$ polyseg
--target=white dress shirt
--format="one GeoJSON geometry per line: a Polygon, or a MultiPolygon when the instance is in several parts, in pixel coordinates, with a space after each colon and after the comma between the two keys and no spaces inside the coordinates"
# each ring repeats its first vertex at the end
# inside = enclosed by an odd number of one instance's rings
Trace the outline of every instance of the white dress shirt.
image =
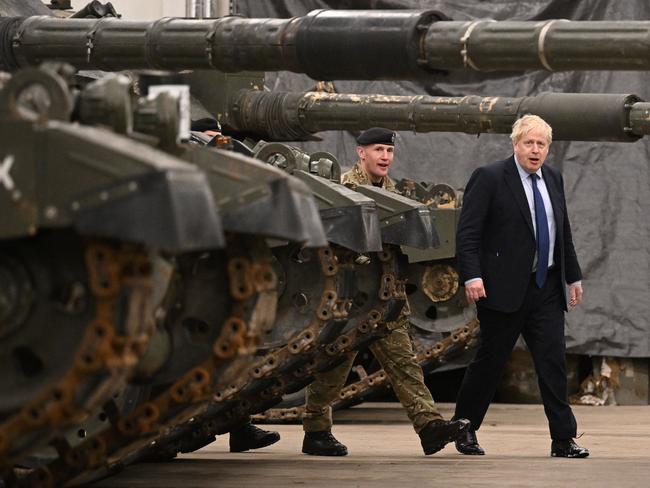
{"type": "MultiPolygon", "coordinates": [[[[556,234],[556,226],[550,197],[542,175],[542,168],[540,167],[535,174],[539,176],[537,183],[537,187],[543,200],[549,231],[549,253],[547,266],[550,267],[554,265],[554,250],[556,234]]],[[[526,172],[517,160],[515,155],[516,166],[519,173],[526,196],[532,219],[533,228],[537,237],[536,220],[532,182],[530,177],[530,173],[526,172]]],[[[536,270],[538,257],[536,251],[531,272],[536,270]]]]}

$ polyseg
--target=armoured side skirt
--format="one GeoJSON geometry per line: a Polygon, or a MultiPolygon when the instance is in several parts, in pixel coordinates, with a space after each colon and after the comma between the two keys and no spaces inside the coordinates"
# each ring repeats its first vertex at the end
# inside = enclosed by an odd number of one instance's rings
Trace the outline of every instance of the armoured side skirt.
{"type": "Polygon", "coordinates": [[[379,229],[379,221],[374,207],[368,207],[364,205],[354,205],[350,206],[321,209],[320,214],[327,238],[331,242],[359,253],[374,252],[382,251],[382,244],[379,229]]]}
{"type": "Polygon", "coordinates": [[[203,173],[169,171],[152,173],[130,180],[130,184],[136,183],[139,190],[103,201],[102,195],[120,194],[119,189],[125,185],[121,182],[78,197],[78,202],[90,202],[73,213],[73,223],[79,233],[139,242],[170,252],[185,252],[206,249],[221,248],[225,246],[222,223],[203,173]]]}
{"type": "Polygon", "coordinates": [[[295,242],[303,242],[309,247],[323,247],[328,244],[319,221],[318,210],[311,195],[301,193],[294,190],[289,179],[272,181],[269,186],[270,192],[265,196],[247,204],[232,206],[222,212],[223,225],[225,230],[238,233],[262,235],[295,242]]]}
{"type": "Polygon", "coordinates": [[[434,223],[433,215],[426,209],[415,208],[402,213],[398,222],[382,226],[381,233],[383,242],[390,244],[401,245],[424,249],[439,247],[440,241],[434,223]]]}

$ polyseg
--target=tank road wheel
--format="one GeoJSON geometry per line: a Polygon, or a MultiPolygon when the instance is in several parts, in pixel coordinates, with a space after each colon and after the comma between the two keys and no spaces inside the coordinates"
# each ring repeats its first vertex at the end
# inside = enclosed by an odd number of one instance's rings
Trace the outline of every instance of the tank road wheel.
{"type": "Polygon", "coordinates": [[[428,342],[434,342],[440,339],[443,334],[470,320],[475,314],[474,307],[468,307],[461,287],[455,259],[410,264],[407,271],[408,280],[407,289],[411,311],[410,322],[417,328],[416,333],[423,337],[434,336],[428,342]]]}
{"type": "MultiPolygon", "coordinates": [[[[358,350],[386,332],[386,323],[394,321],[400,316],[406,303],[405,282],[402,277],[403,272],[399,257],[399,249],[390,245],[384,245],[382,252],[372,253],[368,256],[346,251],[341,252],[341,266],[349,273],[353,275],[352,304],[350,310],[350,320],[340,337],[327,346],[326,351],[329,355],[339,354],[348,350],[358,350]]],[[[408,309],[403,312],[408,314],[408,309]]]]}
{"type": "MultiPolygon", "coordinates": [[[[350,279],[338,272],[338,260],[334,248],[311,249],[301,248],[295,244],[274,249],[274,264],[279,280],[279,294],[277,320],[271,334],[266,334],[262,347],[267,351],[284,346],[299,332],[313,332],[307,339],[314,340],[319,336],[319,341],[323,341],[322,333],[330,334],[337,323],[339,330],[345,324],[350,303],[349,297],[350,279]],[[326,330],[322,329],[326,325],[330,325],[326,330]]],[[[297,352],[298,345],[293,340],[292,349],[297,352]]]]}
{"type": "MultiPolygon", "coordinates": [[[[406,296],[398,249],[387,244],[382,252],[363,255],[341,248],[335,248],[340,273],[347,277],[346,281],[348,288],[347,295],[351,300],[348,319],[346,326],[321,342],[321,348],[310,359],[310,371],[323,371],[338,365],[340,357],[350,351],[361,351],[369,344],[387,332],[386,323],[396,320],[404,307],[406,296]]],[[[255,416],[255,420],[264,421],[268,420],[289,422],[298,420],[301,414],[295,403],[297,399],[304,398],[304,392],[289,396],[285,395],[286,403],[276,408],[272,408],[261,414],[255,416]]],[[[288,388],[284,392],[291,392],[296,390],[288,388]]]]}
{"type": "Polygon", "coordinates": [[[150,308],[152,287],[149,256],[138,247],[82,238],[69,231],[44,232],[29,239],[6,240],[0,243],[0,389],[0,466],[5,473],[32,449],[45,444],[64,429],[76,424],[107,400],[122,387],[146,345],[152,325],[150,308]]]}

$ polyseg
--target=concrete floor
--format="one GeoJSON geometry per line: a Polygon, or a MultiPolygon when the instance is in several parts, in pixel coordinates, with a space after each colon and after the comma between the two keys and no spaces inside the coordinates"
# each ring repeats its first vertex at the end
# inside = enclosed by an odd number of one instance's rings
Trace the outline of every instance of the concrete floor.
{"type": "MultiPolygon", "coordinates": [[[[168,463],[135,465],[113,477],[93,485],[99,487],[264,487],[306,486],[311,487],[392,487],[396,486],[441,487],[645,487],[650,486],[650,406],[630,407],[575,407],[579,431],[585,434],[578,442],[591,450],[591,456],[586,459],[558,459],[549,457],[550,442],[542,406],[493,404],[478,437],[487,454],[477,457],[459,455],[452,444],[433,456],[423,456],[419,441],[398,404],[374,404],[370,403],[336,413],[334,435],[348,446],[350,454],[342,458],[313,457],[301,454],[302,431],[299,425],[282,425],[270,427],[281,432],[282,440],[277,444],[258,451],[238,454],[229,454],[227,435],[201,450],[168,463]]],[[[450,416],[454,405],[440,404],[445,418],[450,416]]]]}

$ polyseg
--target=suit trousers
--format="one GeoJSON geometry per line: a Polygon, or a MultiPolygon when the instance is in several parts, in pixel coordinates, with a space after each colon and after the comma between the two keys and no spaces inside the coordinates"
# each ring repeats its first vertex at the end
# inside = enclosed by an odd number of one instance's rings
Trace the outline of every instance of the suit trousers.
{"type": "MultiPolygon", "coordinates": [[[[422,370],[415,357],[408,329],[408,321],[404,318],[398,326],[387,335],[370,344],[370,349],[386,373],[395,393],[408,415],[416,432],[420,432],[430,421],[443,420],[425,383],[422,370]]],[[[307,388],[305,412],[303,419],[303,430],[307,432],[330,430],[332,426],[331,404],[336,400],[346,381],[357,353],[351,353],[343,362],[331,370],[316,374],[314,380],[307,388]]]]}
{"type": "Polygon", "coordinates": [[[550,270],[545,284],[540,290],[535,283],[535,273],[531,274],[522,306],[512,314],[484,308],[478,305],[478,317],[480,321],[481,335],[480,344],[475,357],[467,369],[458,395],[454,418],[468,418],[474,430],[479,429],[494,395],[505,365],[520,334],[522,335],[531,353],[538,378],[538,382],[552,439],[568,439],[576,436],[576,421],[568,401],[565,348],[563,294],[559,271],[556,267],[550,270]]]}

